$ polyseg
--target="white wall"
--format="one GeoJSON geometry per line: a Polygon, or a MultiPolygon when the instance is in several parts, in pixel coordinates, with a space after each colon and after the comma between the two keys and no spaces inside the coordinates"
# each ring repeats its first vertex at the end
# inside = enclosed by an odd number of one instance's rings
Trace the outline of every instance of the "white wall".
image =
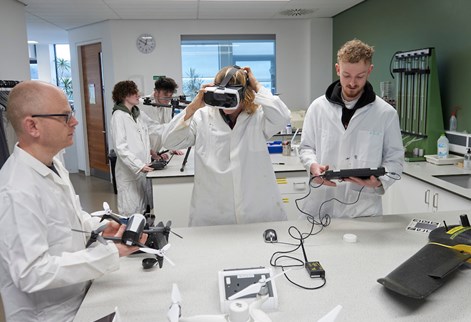
{"type": "Polygon", "coordinates": [[[133,79],[144,93],[150,93],[153,88],[152,75],[166,75],[175,79],[181,88],[181,72],[180,36],[194,34],[276,34],[277,74],[277,89],[283,100],[291,110],[306,109],[314,97],[322,94],[332,77],[332,18],[309,20],[265,20],[261,21],[239,20],[112,20],[69,31],[69,41],[71,48],[71,56],[75,105],[78,110],[77,116],[82,125],[76,131],[76,141],[78,156],[78,168],[88,172],[87,155],[85,140],[86,131],[81,111],[83,107],[83,93],[80,82],[78,46],[98,42],[102,42],[105,97],[105,112],[108,125],[112,108],[111,91],[116,82],[127,79],[133,79]],[[142,33],[150,33],[156,38],[157,47],[151,54],[141,54],[135,47],[136,37],[142,33]]]}
{"type": "Polygon", "coordinates": [[[333,20],[329,18],[321,19],[312,20],[310,37],[314,40],[310,43],[311,49],[311,57],[310,61],[311,65],[311,74],[310,101],[311,101],[324,94],[326,89],[332,82],[332,72],[334,68],[332,60],[333,54],[332,55],[333,41],[333,20]]]}
{"type": "Polygon", "coordinates": [[[0,52],[0,79],[5,80],[30,80],[29,60],[26,25],[26,20],[25,16],[24,5],[14,0],[0,0],[0,43],[2,44],[0,52]]]}
{"type": "Polygon", "coordinates": [[[43,81],[50,83],[56,84],[55,80],[52,76],[53,64],[53,52],[50,50],[53,45],[45,44],[36,44],[36,49],[38,65],[38,78],[43,81]]]}

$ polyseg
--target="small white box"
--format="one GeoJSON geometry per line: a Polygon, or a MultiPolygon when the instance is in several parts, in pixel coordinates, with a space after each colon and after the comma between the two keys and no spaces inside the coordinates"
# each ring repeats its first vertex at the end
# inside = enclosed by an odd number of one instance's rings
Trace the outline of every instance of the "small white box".
{"type": "Polygon", "coordinates": [[[438,156],[436,155],[426,155],[424,156],[427,162],[437,165],[452,165],[457,163],[460,161],[464,160],[464,158],[460,156],[454,155],[448,155],[448,157],[446,158],[438,158],[438,156]]]}

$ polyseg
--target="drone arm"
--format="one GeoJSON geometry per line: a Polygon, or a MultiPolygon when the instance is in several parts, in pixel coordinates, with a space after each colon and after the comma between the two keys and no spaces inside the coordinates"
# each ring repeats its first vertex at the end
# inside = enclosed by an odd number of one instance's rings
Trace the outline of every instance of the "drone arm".
{"type": "Polygon", "coordinates": [[[119,237],[109,236],[105,236],[107,237],[102,237],[107,240],[108,240],[121,242],[121,238],[119,237]]]}
{"type": "Polygon", "coordinates": [[[117,223],[121,225],[122,223],[120,219],[117,215],[111,213],[109,214],[104,214],[101,218],[100,222],[104,221],[102,220],[110,219],[117,223]]]}
{"type": "Polygon", "coordinates": [[[269,294],[265,294],[267,295],[257,295],[257,299],[249,305],[249,312],[251,319],[255,322],[271,322],[271,320],[267,314],[263,311],[262,312],[261,307],[265,301],[269,298],[269,294]]]}
{"type": "Polygon", "coordinates": [[[149,229],[144,229],[143,232],[144,233],[150,234],[159,233],[163,232],[165,229],[165,227],[152,227],[149,229]]]}

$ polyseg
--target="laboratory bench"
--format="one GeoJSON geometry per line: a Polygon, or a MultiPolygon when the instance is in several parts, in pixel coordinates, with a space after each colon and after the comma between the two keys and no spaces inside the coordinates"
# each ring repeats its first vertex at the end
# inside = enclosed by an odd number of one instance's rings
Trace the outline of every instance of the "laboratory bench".
{"type": "MultiPolygon", "coordinates": [[[[153,198],[154,212],[159,219],[164,221],[168,220],[172,220],[172,226],[177,227],[188,227],[190,205],[194,181],[194,160],[193,149],[191,149],[186,165],[183,168],[182,165],[185,155],[174,155],[168,165],[162,170],[155,170],[147,174],[147,179],[151,181],[153,198]]],[[[296,208],[295,199],[300,198],[306,195],[308,191],[308,184],[309,178],[297,155],[285,156],[280,153],[270,154],[277,182],[286,211],[289,219],[297,219],[300,213],[296,208]]]]}
{"type": "MultiPolygon", "coordinates": [[[[316,322],[338,305],[343,306],[335,322],[352,321],[470,321],[469,289],[471,274],[468,263],[454,272],[443,286],[423,300],[412,299],[390,291],[377,282],[378,278],[384,277],[423,247],[428,242],[428,233],[405,230],[413,218],[441,221],[446,218],[448,225],[459,224],[459,216],[462,212],[421,213],[357,218],[333,218],[331,224],[315,235],[304,240],[308,261],[319,261],[325,271],[326,285],[316,290],[306,290],[292,284],[282,275],[275,280],[279,305],[273,312],[267,312],[273,322],[316,322]],[[355,234],[358,242],[350,243],[343,240],[344,234],[355,234]]],[[[171,248],[166,253],[176,265],[171,267],[165,260],[163,267],[144,270],[140,264],[145,254],[138,254],[120,259],[120,269],[95,280],[92,284],[75,318],[75,322],[87,322],[94,321],[114,311],[117,306],[122,321],[167,321],[167,312],[171,303],[172,283],[177,284],[181,294],[182,317],[206,314],[221,314],[218,284],[218,272],[225,269],[260,267],[270,267],[270,258],[274,252],[293,250],[293,246],[280,243],[270,244],[263,241],[262,235],[266,228],[276,229],[279,242],[295,243],[288,233],[288,229],[292,224],[302,232],[310,231],[310,224],[305,220],[296,221],[198,227],[183,227],[174,229],[183,239],[170,234],[171,248]]],[[[313,287],[321,284],[320,278],[311,278],[302,266],[288,272],[289,278],[302,286],[313,287]]],[[[292,255],[303,260],[301,249],[297,249],[292,255]]],[[[281,272],[281,268],[274,268],[274,274],[281,272]]]]}
{"type": "MultiPolygon", "coordinates": [[[[471,189],[466,188],[440,179],[436,176],[466,175],[471,174],[471,170],[465,170],[454,165],[437,165],[426,162],[404,162],[404,169],[400,180],[394,183],[386,192],[382,199],[384,214],[393,214],[464,210],[471,209],[471,189]]],[[[147,178],[152,181],[154,209],[157,216],[163,220],[172,220],[174,227],[183,227],[187,226],[194,179],[194,158],[191,152],[187,163],[181,172],[184,155],[175,155],[165,169],[148,173],[147,178]]],[[[289,220],[295,220],[301,215],[296,206],[295,200],[305,196],[309,190],[309,178],[297,155],[285,156],[278,153],[270,154],[277,182],[289,220]]]]}

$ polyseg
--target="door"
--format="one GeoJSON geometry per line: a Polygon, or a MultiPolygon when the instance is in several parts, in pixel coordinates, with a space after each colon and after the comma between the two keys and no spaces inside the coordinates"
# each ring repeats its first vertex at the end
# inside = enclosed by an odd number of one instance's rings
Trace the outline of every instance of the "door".
{"type": "Polygon", "coordinates": [[[107,154],[108,148],[106,136],[106,128],[103,97],[102,69],[101,56],[101,42],[95,44],[85,45],[80,47],[82,62],[82,73],[83,77],[82,86],[84,90],[85,115],[87,131],[87,140],[90,171],[91,175],[106,179],[110,179],[109,162],[107,154]]]}

